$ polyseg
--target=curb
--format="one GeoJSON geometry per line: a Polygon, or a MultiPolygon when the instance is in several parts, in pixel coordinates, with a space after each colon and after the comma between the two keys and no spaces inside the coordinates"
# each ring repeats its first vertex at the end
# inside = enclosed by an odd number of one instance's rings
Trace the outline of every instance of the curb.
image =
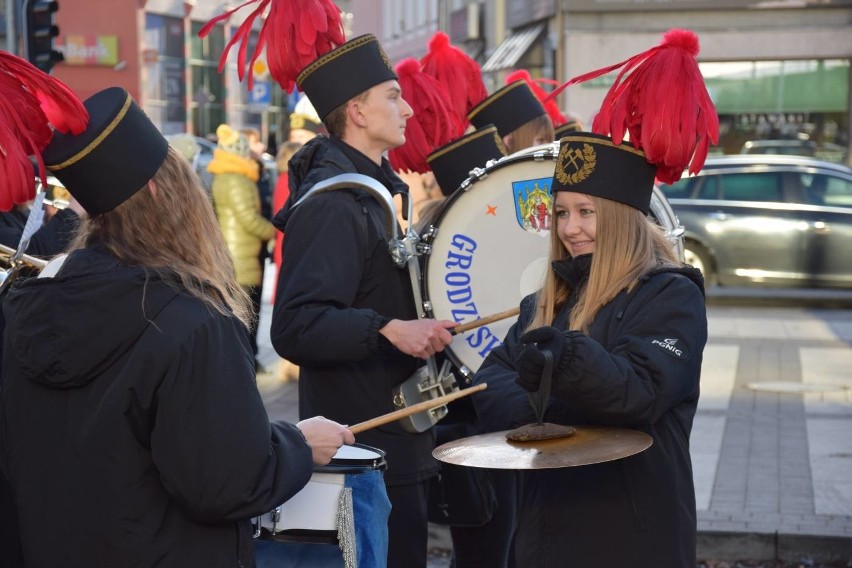
{"type": "Polygon", "coordinates": [[[757,561],[780,560],[791,562],[807,561],[811,563],[823,563],[852,562],[852,537],[820,536],[777,533],[764,533],[709,531],[699,531],[697,543],[697,555],[699,559],[709,559],[731,561],[748,559],[757,561]]]}
{"type": "MultiPolygon", "coordinates": [[[[720,531],[699,531],[697,535],[697,558],[718,560],[731,562],[740,560],[763,561],[780,560],[790,562],[825,563],[852,562],[852,537],[820,536],[777,533],[763,533],[720,531]]],[[[448,527],[429,523],[429,549],[439,550],[448,552],[452,550],[452,542],[448,527]]]]}
{"type": "Polygon", "coordinates": [[[799,307],[835,309],[843,309],[852,308],[852,290],[832,289],[806,289],[764,288],[758,287],[750,288],[742,287],[728,288],[716,286],[710,286],[706,292],[706,305],[723,306],[799,307]]]}

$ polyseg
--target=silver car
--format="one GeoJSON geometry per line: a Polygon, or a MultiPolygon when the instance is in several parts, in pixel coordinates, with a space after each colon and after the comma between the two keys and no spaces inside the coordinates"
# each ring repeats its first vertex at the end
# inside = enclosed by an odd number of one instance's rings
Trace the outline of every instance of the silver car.
{"type": "Polygon", "coordinates": [[[703,270],[707,282],[727,286],[746,285],[852,289],[852,169],[846,166],[804,157],[769,155],[743,155],[708,158],[703,170],[695,176],[685,176],[678,182],[660,187],[685,230],[684,241],[686,261],[703,270]]]}

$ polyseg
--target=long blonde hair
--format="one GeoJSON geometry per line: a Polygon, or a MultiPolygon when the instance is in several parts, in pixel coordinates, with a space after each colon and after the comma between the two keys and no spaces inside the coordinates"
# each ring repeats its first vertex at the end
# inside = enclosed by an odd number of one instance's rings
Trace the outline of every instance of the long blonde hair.
{"type": "Polygon", "coordinates": [[[167,281],[173,281],[175,276],[179,278],[183,289],[222,314],[232,313],[248,327],[254,323],[250,298],[237,282],[231,257],[225,244],[212,207],[201,186],[198,178],[189,165],[174,149],[169,148],[165,161],[152,179],[156,189],[155,196],[145,186],[112,211],[90,217],[84,220],[69,250],[80,249],[99,241],[116,257],[127,265],[138,266],[164,276],[167,281]]]}
{"type": "MultiPolygon", "coordinates": [[[[595,247],[589,277],[570,316],[569,329],[587,332],[599,309],[611,301],[623,290],[631,290],[645,274],[658,267],[680,265],[672,244],[664,234],[663,229],[635,208],[610,200],[589,195],[595,209],[596,228],[595,247]]],[[[558,313],[570,296],[572,291],[566,282],[556,275],[553,270],[548,270],[543,287],[537,297],[534,317],[528,329],[552,324],[558,313]]],[[[551,224],[549,263],[566,257],[570,254],[559,239],[554,207],[551,224]]]]}

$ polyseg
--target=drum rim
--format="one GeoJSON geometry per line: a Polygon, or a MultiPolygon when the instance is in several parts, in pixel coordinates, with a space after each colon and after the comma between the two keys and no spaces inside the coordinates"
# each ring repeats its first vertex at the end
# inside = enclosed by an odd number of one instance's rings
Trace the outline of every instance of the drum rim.
{"type": "MultiPolygon", "coordinates": [[[[488,172],[495,171],[505,166],[513,163],[522,161],[535,160],[534,154],[541,152],[555,156],[559,154],[555,152],[554,143],[550,143],[531,147],[503,157],[489,164],[482,166],[474,166],[471,170],[475,168],[488,172]]],[[[441,220],[446,216],[446,212],[450,209],[452,203],[456,201],[477,183],[478,179],[471,181],[475,176],[468,176],[461,183],[447,198],[443,204],[439,207],[434,219],[429,225],[437,227],[441,220]]]]}
{"type": "Polygon", "coordinates": [[[356,442],[350,446],[374,452],[377,456],[368,458],[357,458],[349,459],[333,458],[329,464],[320,466],[314,466],[313,473],[333,473],[337,474],[366,472],[373,470],[385,470],[387,466],[386,463],[386,452],[379,448],[356,442]]]}

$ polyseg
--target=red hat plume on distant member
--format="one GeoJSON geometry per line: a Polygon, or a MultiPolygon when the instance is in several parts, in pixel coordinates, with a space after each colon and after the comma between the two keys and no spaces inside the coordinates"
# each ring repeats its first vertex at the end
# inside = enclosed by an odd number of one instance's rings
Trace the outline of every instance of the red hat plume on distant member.
{"type": "Polygon", "coordinates": [[[449,89],[451,103],[455,111],[467,128],[467,114],[473,107],[488,96],[481,74],[481,69],[478,63],[456,46],[452,45],[446,33],[437,31],[429,42],[427,54],[421,58],[421,64],[424,72],[432,76],[449,89]]]}
{"type": "Polygon", "coordinates": [[[413,116],[406,121],[405,144],[389,151],[388,158],[393,168],[400,171],[411,171],[424,174],[430,169],[425,158],[435,149],[460,136],[464,130],[462,121],[451,106],[449,88],[430,75],[423,72],[419,61],[408,57],[395,66],[403,96],[413,109],[413,116]]]}
{"type": "Polygon", "coordinates": [[[656,166],[656,178],[665,183],[673,183],[681,178],[684,169],[688,166],[691,175],[701,170],[707,155],[710,143],[717,144],[719,135],[718,115],[707,90],[696,60],[699,49],[698,37],[691,30],[673,29],[665,33],[662,41],[659,45],[621,62],[571,79],[548,96],[552,99],[568,86],[586,81],[622,67],[593,122],[592,132],[611,137],[613,143],[620,144],[628,133],[631,144],[643,152],[647,161],[656,166]]]}
{"type": "MultiPolygon", "coordinates": [[[[223,72],[231,46],[239,42],[237,66],[240,82],[244,78],[247,66],[251,69],[267,44],[267,61],[270,74],[286,92],[292,92],[298,73],[316,59],[345,42],[340,9],[330,0],[249,0],[244,3],[212,19],[203,26],[198,35],[203,38],[218,24],[228,19],[234,13],[250,4],[258,4],[236,31],[222,53],[219,64],[219,72],[223,72]],[[246,59],[249,41],[254,21],[264,13],[268,6],[270,11],[261,28],[255,50],[247,65],[246,59]]],[[[248,87],[252,88],[253,74],[249,72],[248,87]]]]}
{"type": "Polygon", "coordinates": [[[527,82],[536,96],[542,103],[549,117],[550,117],[554,127],[562,126],[567,120],[560,110],[555,99],[548,99],[548,93],[542,88],[540,83],[545,82],[557,84],[555,81],[540,79],[533,79],[528,71],[524,69],[520,69],[512,72],[504,79],[506,85],[518,80],[523,80],[527,82]]]}
{"type": "Polygon", "coordinates": [[[34,156],[38,165],[39,175],[46,184],[47,176],[41,153],[53,137],[53,130],[78,134],[87,128],[88,114],[79,98],[63,83],[40,70],[27,61],[9,53],[0,51],[0,169],[4,176],[0,200],[0,210],[9,211],[16,204],[21,204],[33,199],[35,192],[35,181],[30,156],[34,156]]]}

